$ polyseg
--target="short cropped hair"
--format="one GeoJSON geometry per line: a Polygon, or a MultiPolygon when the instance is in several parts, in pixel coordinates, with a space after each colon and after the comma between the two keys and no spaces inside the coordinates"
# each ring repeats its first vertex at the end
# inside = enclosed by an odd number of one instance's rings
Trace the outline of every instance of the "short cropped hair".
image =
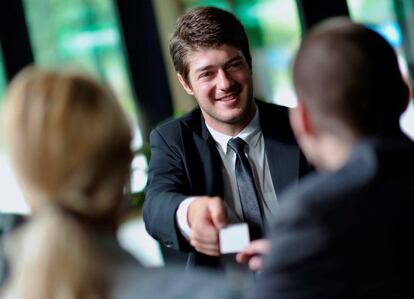
{"type": "Polygon", "coordinates": [[[200,7],[191,10],[178,19],[175,31],[170,40],[169,49],[174,65],[176,71],[188,82],[188,74],[189,70],[188,63],[186,59],[189,52],[202,48],[216,48],[225,45],[231,45],[241,50],[251,70],[251,56],[249,46],[248,38],[244,29],[241,23],[233,14],[221,9],[213,7],[200,7]]]}
{"type": "Polygon", "coordinates": [[[299,98],[314,114],[317,123],[331,129],[334,120],[351,127],[354,132],[365,134],[378,133],[378,129],[395,128],[398,124],[399,118],[408,103],[408,89],[400,71],[397,57],[392,47],[381,35],[366,27],[356,24],[345,18],[338,17],[323,22],[315,27],[304,39],[295,58],[293,72],[294,85],[299,98]]]}

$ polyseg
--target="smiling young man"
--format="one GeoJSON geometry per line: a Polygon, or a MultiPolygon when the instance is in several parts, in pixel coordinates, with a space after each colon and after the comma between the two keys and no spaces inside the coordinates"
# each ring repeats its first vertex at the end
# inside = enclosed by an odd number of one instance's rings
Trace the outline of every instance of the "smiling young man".
{"type": "Polygon", "coordinates": [[[289,125],[287,108],[258,101],[253,96],[251,56],[247,37],[242,25],[231,13],[212,7],[192,9],[178,20],[176,29],[170,41],[170,51],[179,81],[188,94],[193,95],[199,104],[199,108],[178,119],[170,121],[153,130],[150,137],[151,157],[149,168],[149,181],[144,207],[144,218],[148,232],[166,246],[190,253],[189,264],[216,267],[227,267],[234,256],[223,258],[219,250],[219,229],[230,223],[247,222],[253,239],[262,235],[267,221],[278,208],[277,194],[288,184],[296,181],[308,166],[300,152],[289,125]],[[239,153],[232,144],[234,140],[242,147],[239,153]]]}

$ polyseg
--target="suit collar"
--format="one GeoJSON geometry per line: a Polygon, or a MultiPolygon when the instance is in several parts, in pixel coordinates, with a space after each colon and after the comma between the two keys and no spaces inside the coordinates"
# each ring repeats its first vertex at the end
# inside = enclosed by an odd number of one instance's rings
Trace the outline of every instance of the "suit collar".
{"type": "Polygon", "coordinates": [[[236,136],[232,136],[224,134],[215,130],[206,124],[208,130],[214,140],[220,147],[225,154],[227,154],[228,146],[228,142],[230,139],[238,137],[244,140],[248,144],[251,149],[257,146],[260,136],[261,131],[260,126],[259,116],[257,110],[255,115],[248,125],[236,136]]]}
{"type": "MultiPolygon", "coordinates": [[[[262,102],[256,100],[260,126],[262,131],[265,143],[265,149],[274,187],[277,193],[286,187],[289,183],[297,181],[300,175],[300,169],[301,155],[295,140],[289,124],[288,113],[287,108],[262,102]]],[[[205,150],[210,149],[210,153],[214,156],[214,173],[221,173],[215,171],[221,171],[220,164],[221,159],[217,150],[215,142],[206,125],[200,109],[198,108],[193,111],[190,116],[188,126],[207,143],[205,150]]]]}

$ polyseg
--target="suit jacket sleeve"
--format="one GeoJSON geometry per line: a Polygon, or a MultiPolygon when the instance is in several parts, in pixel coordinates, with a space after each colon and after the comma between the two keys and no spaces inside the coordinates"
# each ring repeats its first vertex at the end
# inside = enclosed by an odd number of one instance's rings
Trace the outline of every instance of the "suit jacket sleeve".
{"type": "Polygon", "coordinates": [[[343,298],[344,285],[342,285],[338,270],[342,267],[344,262],[341,256],[332,245],[330,241],[331,235],[321,216],[316,214],[304,204],[299,203],[300,194],[293,192],[285,202],[285,206],[279,210],[279,219],[272,225],[270,237],[271,251],[264,261],[265,266],[262,272],[255,291],[254,298],[287,298],[291,299],[308,298],[343,298]]]}
{"type": "Polygon", "coordinates": [[[168,132],[162,132],[157,128],[150,133],[151,158],[149,166],[149,178],[143,210],[143,214],[147,231],[155,238],[167,247],[177,249],[184,251],[189,251],[193,249],[180,233],[175,221],[175,214],[178,207],[183,200],[189,196],[186,193],[188,184],[180,148],[179,143],[174,140],[165,140],[175,135],[168,132]]]}

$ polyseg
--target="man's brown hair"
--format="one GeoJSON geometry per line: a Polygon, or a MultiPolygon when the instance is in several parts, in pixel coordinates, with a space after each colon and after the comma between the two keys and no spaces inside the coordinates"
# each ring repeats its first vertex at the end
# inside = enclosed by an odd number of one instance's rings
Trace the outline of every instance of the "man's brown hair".
{"type": "Polygon", "coordinates": [[[338,121],[350,128],[355,132],[366,134],[378,133],[379,130],[395,128],[398,126],[399,117],[408,103],[408,89],[400,72],[398,60],[393,49],[381,35],[361,25],[353,23],[347,19],[338,17],[326,21],[316,27],[304,38],[294,62],[293,75],[295,88],[299,98],[308,108],[314,114],[317,124],[331,130],[338,121]]]}
{"type": "Polygon", "coordinates": [[[188,82],[188,62],[185,60],[189,52],[202,48],[216,48],[226,44],[233,46],[241,50],[251,70],[251,57],[247,35],[241,23],[233,14],[221,9],[213,7],[200,7],[191,10],[178,19],[175,31],[170,40],[169,49],[174,65],[176,71],[188,82]]]}

